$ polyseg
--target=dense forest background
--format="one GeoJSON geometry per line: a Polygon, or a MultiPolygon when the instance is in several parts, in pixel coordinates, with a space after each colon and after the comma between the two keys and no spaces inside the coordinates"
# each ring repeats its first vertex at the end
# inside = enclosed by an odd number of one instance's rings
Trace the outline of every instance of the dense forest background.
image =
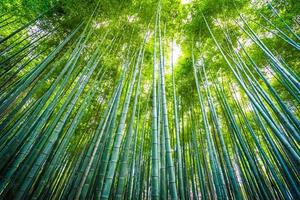
{"type": "Polygon", "coordinates": [[[245,0],[77,0],[1,0],[0,5],[0,199],[296,199],[300,199],[300,120],[300,2],[296,0],[249,1],[245,0]]]}

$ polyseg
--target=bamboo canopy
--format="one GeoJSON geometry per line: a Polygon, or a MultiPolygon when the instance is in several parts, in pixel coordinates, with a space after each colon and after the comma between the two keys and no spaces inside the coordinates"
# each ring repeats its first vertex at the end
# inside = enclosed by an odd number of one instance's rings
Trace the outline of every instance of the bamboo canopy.
{"type": "Polygon", "coordinates": [[[300,2],[296,0],[251,1],[241,0],[124,0],[96,0],[86,1],[48,0],[44,1],[2,0],[0,7],[0,199],[99,199],[103,200],[118,199],[250,199],[300,199],[300,21],[299,16],[300,2]]]}

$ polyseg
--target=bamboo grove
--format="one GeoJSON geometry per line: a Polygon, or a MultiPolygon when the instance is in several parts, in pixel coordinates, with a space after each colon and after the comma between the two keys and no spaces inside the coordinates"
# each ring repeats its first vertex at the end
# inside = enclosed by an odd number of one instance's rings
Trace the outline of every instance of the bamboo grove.
{"type": "Polygon", "coordinates": [[[280,6],[282,2],[299,11],[300,5],[292,1],[272,1],[268,2],[232,1],[186,1],[95,1],[85,10],[86,3],[78,1],[78,5],[68,5],[68,1],[31,1],[37,12],[25,17],[16,13],[27,6],[26,2],[16,0],[15,4],[3,1],[0,12],[0,199],[213,199],[300,199],[300,66],[299,59],[300,41],[299,14],[295,26],[285,18],[280,6]],[[178,62],[176,56],[178,43],[182,46],[185,55],[178,62]],[[188,18],[183,19],[174,12],[180,7],[188,18]],[[217,4],[217,12],[209,10],[217,4]],[[60,4],[66,6],[65,10],[58,8],[60,4]],[[284,51],[275,44],[287,47],[284,51]],[[80,16],[75,21],[74,12],[80,16]]]}

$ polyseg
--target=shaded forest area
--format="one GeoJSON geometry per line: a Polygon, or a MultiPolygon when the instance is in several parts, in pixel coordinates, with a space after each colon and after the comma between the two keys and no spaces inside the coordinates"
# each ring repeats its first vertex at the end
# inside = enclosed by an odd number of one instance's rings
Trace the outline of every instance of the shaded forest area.
{"type": "Polygon", "coordinates": [[[1,0],[0,5],[0,199],[220,199],[293,199],[300,200],[300,2],[296,0],[249,1],[244,0],[39,0],[1,0]]]}

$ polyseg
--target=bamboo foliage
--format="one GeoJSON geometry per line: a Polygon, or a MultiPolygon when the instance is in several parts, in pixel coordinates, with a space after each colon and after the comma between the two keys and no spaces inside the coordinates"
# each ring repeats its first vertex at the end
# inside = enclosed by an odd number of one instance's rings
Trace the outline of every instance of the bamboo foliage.
{"type": "Polygon", "coordinates": [[[99,13],[103,4],[98,0],[93,12],[65,35],[59,35],[60,26],[53,26],[49,30],[39,29],[32,31],[54,8],[48,10],[24,23],[18,22],[17,17],[9,13],[0,13],[0,32],[14,24],[17,28],[0,37],[0,199],[238,199],[299,199],[300,125],[298,105],[300,101],[299,76],[278,52],[271,48],[262,33],[268,32],[295,51],[299,51],[299,36],[293,27],[289,26],[271,2],[264,4],[275,16],[269,17],[259,9],[255,14],[263,21],[256,21],[240,12],[234,20],[234,29],[230,29],[231,23],[219,23],[219,19],[210,18],[205,11],[200,10],[200,19],[206,29],[198,32],[199,38],[182,40],[177,38],[170,25],[171,18],[166,15],[165,1],[156,2],[153,18],[147,20],[147,24],[140,24],[139,17],[129,16],[130,9],[125,9],[126,15],[119,18],[120,24],[114,24],[109,21],[101,21],[103,16],[99,13]],[[185,57],[177,62],[175,41],[179,41],[185,49],[185,57]],[[52,46],[46,43],[57,37],[61,40],[52,46]],[[256,60],[253,49],[261,55],[263,62],[256,60]],[[218,63],[218,72],[211,68],[216,59],[218,63]],[[266,67],[272,74],[271,80],[265,72],[266,67]],[[275,18],[284,24],[285,28],[280,28],[275,18]],[[122,24],[121,18],[128,18],[128,24],[122,24]],[[289,100],[283,97],[283,92],[288,94],[289,100]],[[206,44],[215,44],[208,48],[206,44]],[[170,66],[166,61],[170,58],[170,66]],[[215,54],[211,60],[210,54],[215,54]]]}

